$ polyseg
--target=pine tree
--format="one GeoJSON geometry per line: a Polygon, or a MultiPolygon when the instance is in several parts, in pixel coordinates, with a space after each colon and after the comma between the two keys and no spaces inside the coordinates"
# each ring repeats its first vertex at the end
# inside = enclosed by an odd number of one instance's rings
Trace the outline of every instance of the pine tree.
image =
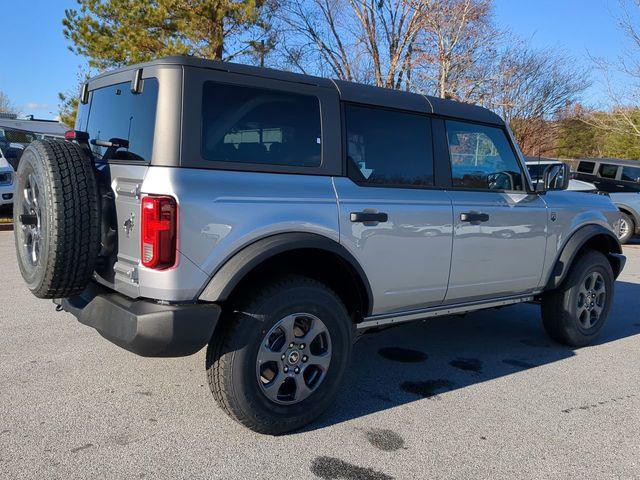
{"type": "Polygon", "coordinates": [[[79,9],[67,9],[63,21],[64,35],[71,43],[70,50],[88,59],[89,66],[100,70],[176,54],[188,54],[210,59],[229,59],[248,50],[255,39],[252,35],[254,27],[264,27],[267,7],[267,0],[78,0],[79,9]]]}

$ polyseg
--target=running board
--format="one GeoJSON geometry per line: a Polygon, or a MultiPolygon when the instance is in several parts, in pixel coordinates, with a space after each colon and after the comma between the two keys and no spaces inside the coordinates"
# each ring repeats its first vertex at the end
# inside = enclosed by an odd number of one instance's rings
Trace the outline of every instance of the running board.
{"type": "Polygon", "coordinates": [[[418,320],[442,316],[452,315],[470,312],[484,309],[493,308],[533,301],[535,295],[531,294],[526,296],[511,297],[507,297],[479,302],[471,302],[434,307],[402,313],[385,314],[366,317],[359,323],[356,326],[358,330],[418,320]]]}

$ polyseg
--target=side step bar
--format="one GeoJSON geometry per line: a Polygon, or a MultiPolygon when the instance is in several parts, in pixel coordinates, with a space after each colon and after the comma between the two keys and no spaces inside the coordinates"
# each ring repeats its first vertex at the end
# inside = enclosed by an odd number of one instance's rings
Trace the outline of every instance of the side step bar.
{"type": "Polygon", "coordinates": [[[535,294],[529,294],[525,296],[506,297],[478,302],[471,302],[433,307],[405,312],[389,314],[377,315],[366,317],[355,326],[360,330],[376,327],[436,317],[459,314],[485,309],[533,301],[535,294]]]}

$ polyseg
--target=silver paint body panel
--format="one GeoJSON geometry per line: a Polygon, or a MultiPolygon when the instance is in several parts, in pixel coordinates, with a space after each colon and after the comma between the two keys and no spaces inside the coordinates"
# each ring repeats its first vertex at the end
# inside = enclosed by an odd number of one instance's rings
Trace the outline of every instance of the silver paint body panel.
{"type": "MultiPolygon", "coordinates": [[[[136,69],[143,68],[143,78],[158,78],[159,88],[152,157],[147,164],[110,164],[110,185],[115,197],[115,226],[118,243],[113,275],[95,276],[96,280],[132,298],[142,297],[170,302],[195,302],[221,266],[246,246],[271,235],[296,232],[312,233],[342,245],[358,262],[371,286],[372,303],[367,321],[403,320],[452,312],[460,312],[521,301],[542,290],[567,240],[579,228],[592,223],[612,229],[620,214],[608,197],[578,192],[554,191],[543,194],[465,191],[434,188],[396,188],[360,186],[345,176],[340,102],[355,102],[434,115],[431,125],[436,133],[437,116],[470,120],[505,127],[500,117],[484,109],[450,101],[288,73],[183,57],[172,57],[99,75],[88,83],[90,90],[132,79],[136,69]],[[212,80],[315,95],[322,101],[322,168],[268,165],[251,165],[219,163],[217,170],[201,159],[201,94],[202,82],[212,80]],[[172,195],[178,202],[178,259],[175,267],[157,271],[140,266],[140,201],[143,194],[172,195]],[[351,212],[382,212],[388,214],[387,222],[365,224],[350,221],[351,212]],[[459,221],[461,212],[488,213],[489,221],[477,224],[459,221]]],[[[449,183],[442,173],[442,152],[435,162],[440,186],[449,183]]],[[[521,167],[528,179],[521,152],[507,127],[521,167]]],[[[443,146],[435,140],[434,153],[443,146]]]]}
{"type": "MultiPolygon", "coordinates": [[[[544,286],[553,269],[558,255],[571,236],[577,229],[590,224],[600,225],[614,232],[614,226],[620,218],[620,213],[609,197],[590,193],[567,191],[549,191],[543,197],[548,206],[550,217],[555,216],[555,221],[549,221],[549,227],[546,252],[545,251],[543,274],[541,280],[540,287],[544,286]]],[[[527,258],[526,261],[534,261],[527,258]]]]}
{"type": "Polygon", "coordinates": [[[610,228],[618,218],[617,210],[607,197],[567,191],[549,192],[544,196],[505,193],[362,187],[345,177],[332,177],[208,170],[151,166],[111,165],[112,187],[116,195],[119,247],[115,278],[111,287],[131,297],[143,297],[176,302],[196,300],[218,268],[242,248],[262,238],[279,233],[304,232],[318,234],[343,245],[359,262],[371,285],[374,300],[372,315],[382,315],[529,293],[540,289],[562,247],[572,232],[581,226],[594,223],[610,228]],[[172,195],[177,199],[179,211],[178,262],[174,268],[158,271],[141,267],[139,260],[140,235],[137,221],[128,236],[123,225],[129,217],[140,218],[140,198],[142,194],[172,195]],[[350,222],[351,211],[382,211],[389,215],[388,222],[371,225],[350,222]],[[478,225],[465,224],[458,219],[461,211],[480,211],[489,213],[491,221],[478,225]],[[556,221],[549,220],[553,211],[556,221]]]}
{"type": "Polygon", "coordinates": [[[340,241],[359,262],[366,273],[372,288],[374,298],[373,313],[386,313],[441,304],[446,295],[452,247],[452,205],[450,197],[446,191],[435,189],[415,189],[368,187],[359,186],[346,177],[334,178],[339,203],[340,223],[340,241]],[[351,223],[349,213],[361,211],[383,212],[388,214],[388,221],[368,226],[362,223],[351,223]]]}
{"type": "Polygon", "coordinates": [[[279,233],[298,232],[316,233],[338,242],[339,236],[336,198],[330,177],[162,167],[150,167],[142,187],[142,193],[173,195],[177,200],[179,213],[178,250],[185,260],[172,270],[162,271],[140,270],[141,291],[150,292],[143,286],[143,277],[151,282],[148,288],[153,288],[157,298],[176,301],[195,300],[217,269],[236,252],[259,239],[279,233]],[[182,274],[183,269],[188,271],[187,275],[182,274]]]}
{"type": "Polygon", "coordinates": [[[547,227],[547,207],[543,198],[537,194],[470,191],[451,191],[455,224],[451,273],[446,299],[446,303],[474,299],[480,299],[529,292],[538,287],[543,269],[542,260],[545,256],[547,227]],[[489,215],[489,221],[476,224],[460,221],[460,215],[466,212],[484,213],[489,215]],[[527,258],[539,260],[526,262],[527,258]]]}

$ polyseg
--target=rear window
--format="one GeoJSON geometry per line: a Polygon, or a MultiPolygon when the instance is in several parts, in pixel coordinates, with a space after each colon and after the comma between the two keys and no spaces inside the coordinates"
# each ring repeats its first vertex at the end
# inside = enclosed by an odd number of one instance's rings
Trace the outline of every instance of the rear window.
{"type": "Polygon", "coordinates": [[[321,166],[321,121],[318,97],[274,90],[223,84],[209,81],[204,84],[203,90],[202,121],[202,156],[207,160],[213,161],[311,167],[321,166]]]}
{"type": "Polygon", "coordinates": [[[582,161],[578,163],[577,171],[581,173],[592,174],[594,170],[595,164],[594,162],[593,162],[582,161]]]}
{"type": "Polygon", "coordinates": [[[603,178],[615,179],[617,173],[618,167],[619,166],[607,164],[601,164],[599,168],[598,175],[603,178]]]}
{"type": "MultiPolygon", "coordinates": [[[[100,141],[110,141],[117,138],[128,141],[128,147],[118,149],[109,160],[119,160],[150,161],[152,153],[158,93],[158,79],[150,78],[144,80],[142,92],[137,94],[131,93],[130,82],[116,84],[91,91],[90,102],[78,111],[77,129],[88,131],[91,142],[100,141]]],[[[91,148],[97,159],[102,159],[107,150],[105,146],[99,146],[92,143],[91,148]]]]}
{"type": "Polygon", "coordinates": [[[626,167],[626,166],[622,168],[622,180],[627,181],[636,182],[640,183],[640,167],[626,167]]]}

